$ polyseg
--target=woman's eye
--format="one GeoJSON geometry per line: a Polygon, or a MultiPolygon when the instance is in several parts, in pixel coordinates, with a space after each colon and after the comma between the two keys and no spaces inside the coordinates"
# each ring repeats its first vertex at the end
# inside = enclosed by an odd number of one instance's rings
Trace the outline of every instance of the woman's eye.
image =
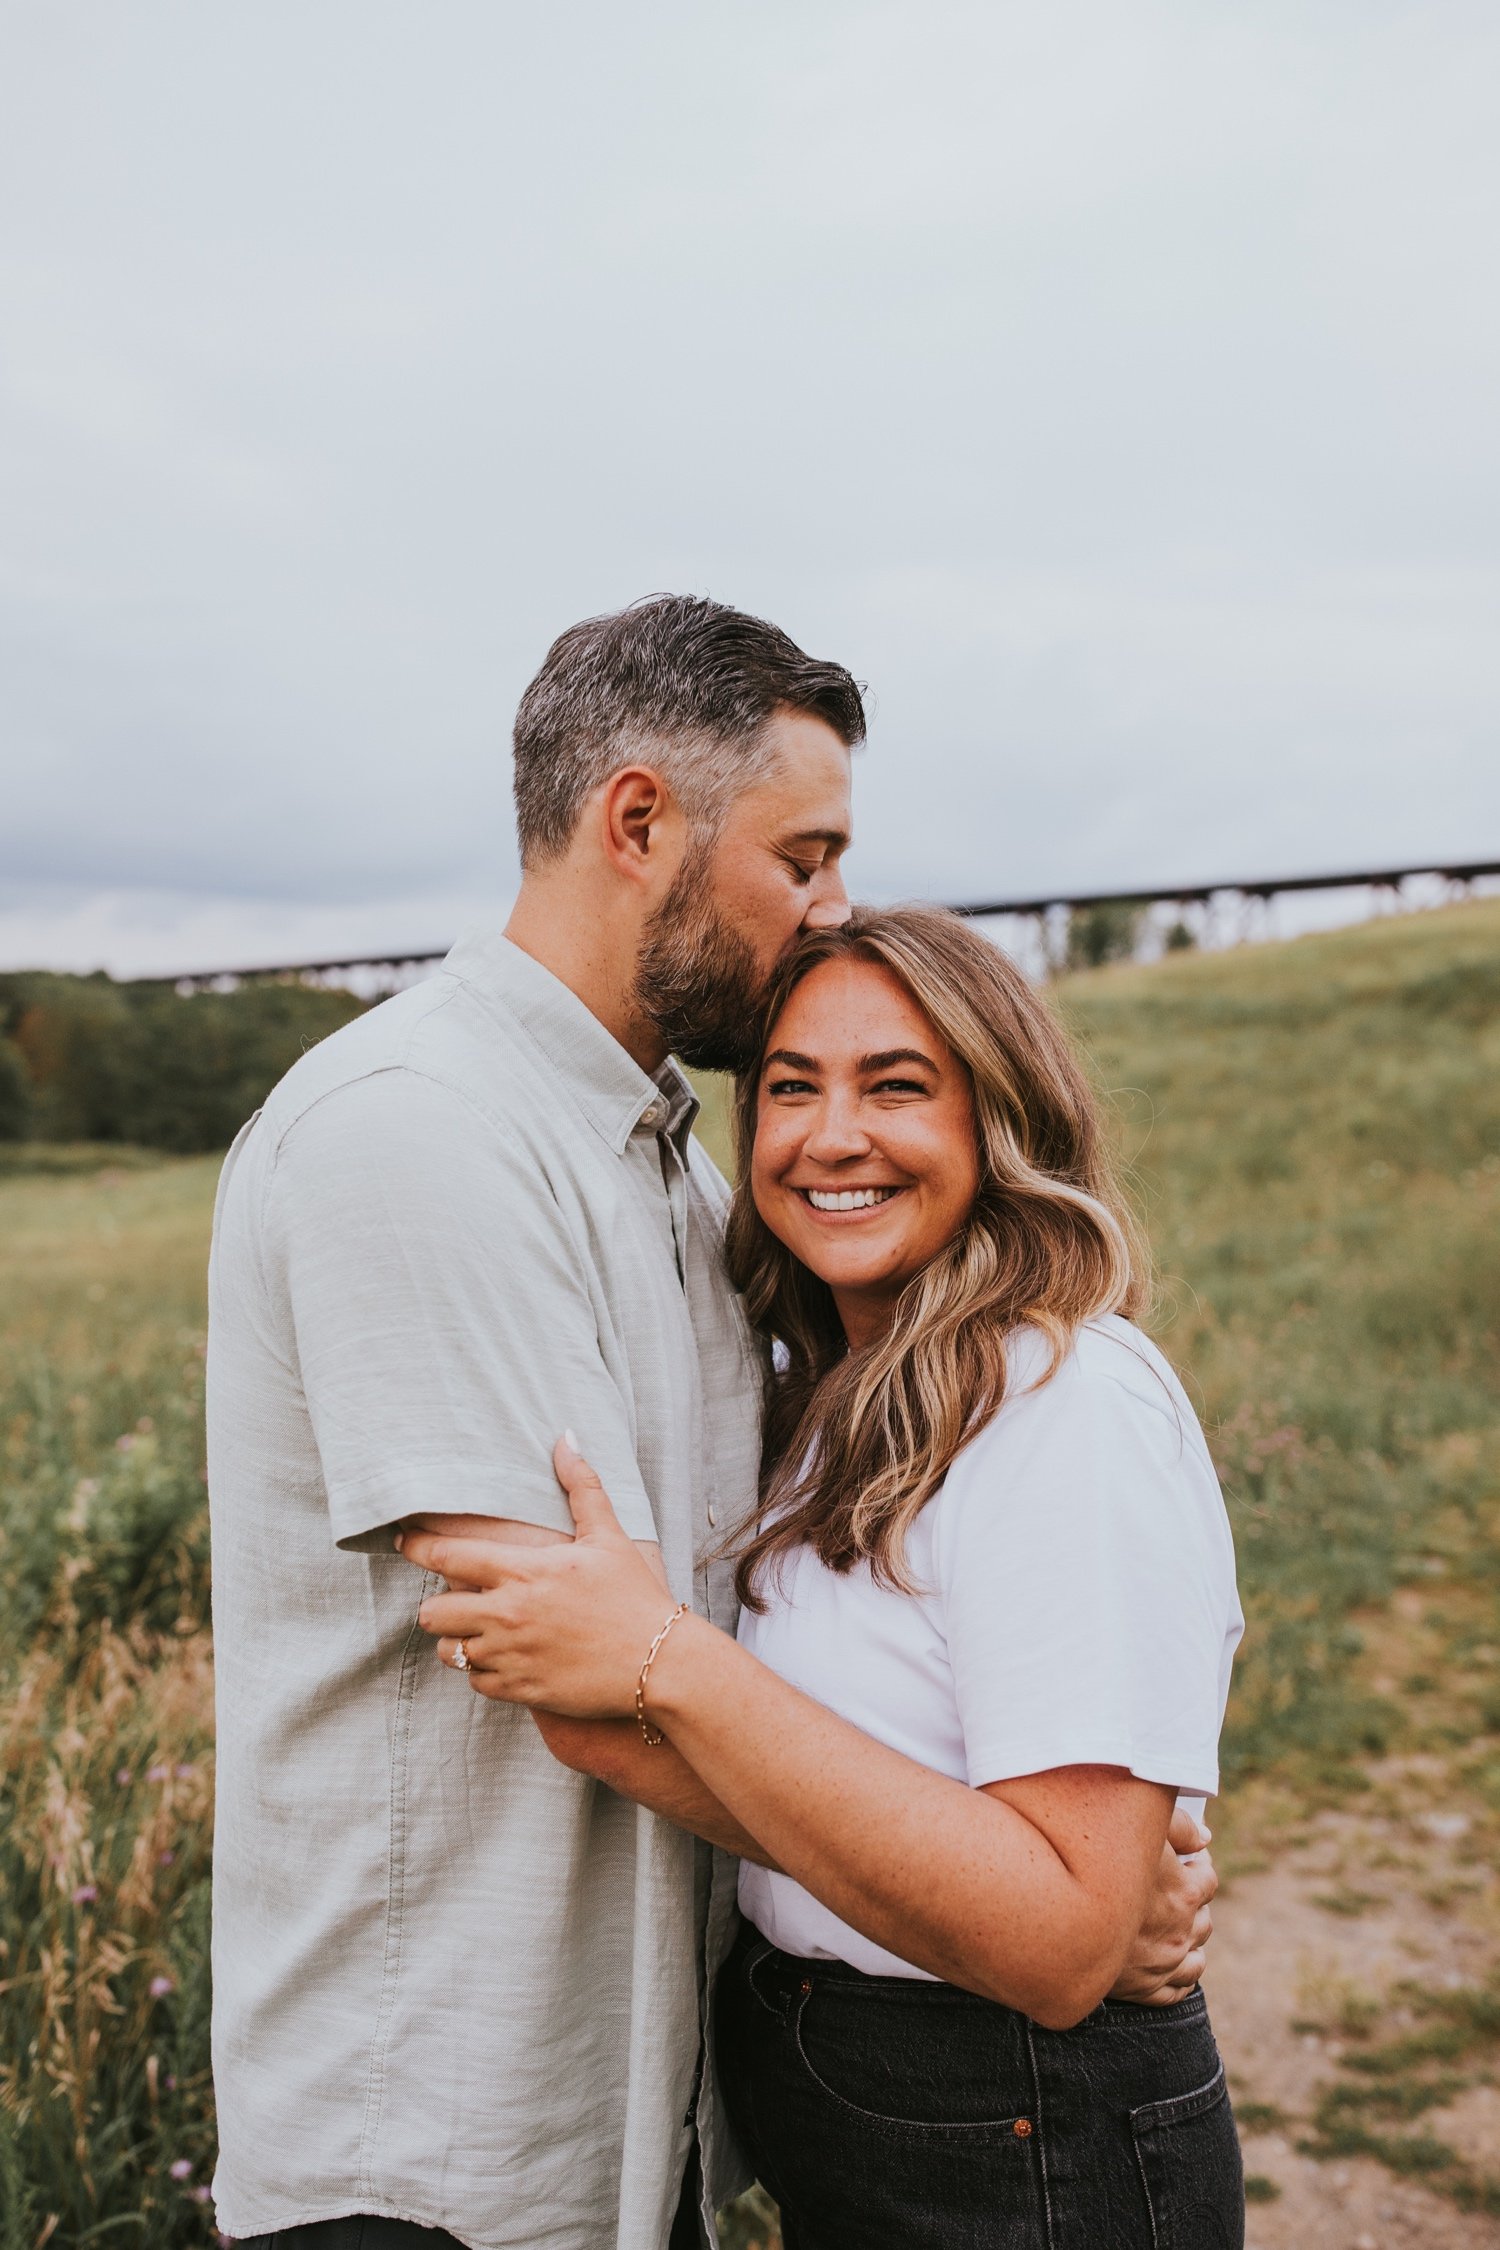
{"type": "Polygon", "coordinates": [[[878,1093],[893,1092],[907,1094],[926,1094],[928,1089],[924,1082],[900,1078],[888,1078],[879,1082],[873,1090],[878,1093]]]}
{"type": "Polygon", "coordinates": [[[767,1084],[766,1091],[772,1097],[793,1094],[810,1094],[813,1090],[810,1082],[789,1077],[772,1079],[767,1084]]]}

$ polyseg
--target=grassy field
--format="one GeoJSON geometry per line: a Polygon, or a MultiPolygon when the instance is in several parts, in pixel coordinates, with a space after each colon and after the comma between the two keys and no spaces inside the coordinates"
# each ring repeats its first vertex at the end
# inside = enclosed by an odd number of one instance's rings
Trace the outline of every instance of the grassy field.
{"type": "MultiPolygon", "coordinates": [[[[1423,1803],[1464,1803],[1455,1884],[1500,1848],[1500,1257],[1500,901],[1258,949],[1092,973],[1058,989],[1112,1102],[1164,1273],[1157,1331],[1199,1400],[1232,1501],[1250,1630],[1233,1700],[1219,1833],[1228,1866],[1244,1873],[1307,1840],[1312,1816],[1383,1802],[1398,1771],[1422,1775],[1423,1803]]],[[[0,1157],[0,2250],[103,2241],[174,2247],[210,2242],[211,2115],[206,2075],[207,1816],[211,1769],[207,1572],[200,1438],[203,1270],[215,1161],[48,1149],[0,1157]]],[[[1318,2003],[1338,2024],[1339,2051],[1299,2131],[1320,2155],[1370,2157],[1482,2210],[1494,2192],[1482,2164],[1433,2135],[1427,2114],[1500,2060],[1500,1987],[1487,1982],[1499,1935],[1456,1999],[1344,1988],[1318,2003]]],[[[1329,1924],[1358,1921],[1359,1869],[1328,1877],[1329,1924]]],[[[744,2212],[733,2231],[744,2244],[764,2230],[744,2212]]]]}

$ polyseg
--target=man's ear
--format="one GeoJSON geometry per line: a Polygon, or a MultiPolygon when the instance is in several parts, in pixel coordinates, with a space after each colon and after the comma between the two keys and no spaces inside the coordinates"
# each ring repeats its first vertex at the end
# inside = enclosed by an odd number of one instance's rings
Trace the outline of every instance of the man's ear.
{"type": "Polygon", "coordinates": [[[617,771],[604,785],[601,807],[604,849],[612,866],[630,881],[655,881],[660,878],[664,846],[681,819],[671,792],[658,773],[646,766],[632,766],[617,771]]]}

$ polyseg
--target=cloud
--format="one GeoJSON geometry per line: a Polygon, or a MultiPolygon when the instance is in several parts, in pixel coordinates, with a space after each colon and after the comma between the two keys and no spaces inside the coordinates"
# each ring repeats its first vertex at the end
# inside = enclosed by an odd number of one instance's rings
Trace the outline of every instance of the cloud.
{"type": "Polygon", "coordinates": [[[872,681],[877,719],[861,770],[854,880],[867,891],[955,897],[1393,860],[1500,846],[1496,784],[1500,306],[1483,283],[1500,158],[1490,116],[1500,25],[1478,4],[1200,5],[770,5],[748,12],[659,0],[517,12],[465,0],[208,11],[144,0],[126,11],[79,3],[17,14],[0,108],[0,279],[9,312],[0,390],[1,952],[14,960],[92,939],[126,960],[134,896],[167,954],[208,940],[394,925],[414,901],[489,901],[513,885],[505,747],[516,696],[562,624],[661,586],[703,589],[763,611],[872,681]]]}

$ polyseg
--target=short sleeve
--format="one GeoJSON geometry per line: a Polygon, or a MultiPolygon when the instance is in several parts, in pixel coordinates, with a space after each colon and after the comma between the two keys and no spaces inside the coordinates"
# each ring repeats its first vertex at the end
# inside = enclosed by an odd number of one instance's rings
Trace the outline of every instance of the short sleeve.
{"type": "Polygon", "coordinates": [[[603,1360],[586,1263],[541,1167],[455,1091],[410,1070],[375,1072],[325,1097],[295,1122],[281,1144],[267,1185],[263,1232],[267,1286],[282,1303],[319,1454],[334,1537],[341,1547],[384,1549],[399,1519],[421,1510],[511,1517],[569,1532],[572,1518],[551,1466],[552,1445],[567,1427],[577,1434],[631,1537],[654,1540],[657,1531],[637,1464],[627,1404],[603,1360]]]}
{"type": "Polygon", "coordinates": [[[1109,1764],[1184,1792],[1213,1795],[1218,1787],[1217,1748],[1232,1653],[1240,1628],[1231,1537],[1212,1465],[1186,1401],[1163,1365],[1162,1378],[1113,1338],[1091,1338],[1041,1390],[1015,1395],[954,1464],[943,1492],[934,1550],[969,1779],[972,1786],[1075,1764],[1109,1764]]]}

